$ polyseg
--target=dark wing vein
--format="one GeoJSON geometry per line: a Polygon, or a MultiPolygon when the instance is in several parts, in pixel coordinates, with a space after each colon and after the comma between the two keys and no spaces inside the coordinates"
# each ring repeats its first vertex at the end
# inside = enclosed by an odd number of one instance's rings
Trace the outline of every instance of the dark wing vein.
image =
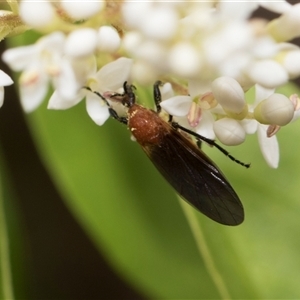
{"type": "Polygon", "coordinates": [[[238,225],[244,220],[244,213],[242,205],[237,195],[222,173],[210,159],[199,149],[192,143],[177,131],[172,129],[169,134],[167,134],[159,145],[147,145],[142,147],[156,167],[165,178],[183,198],[197,209],[210,218],[220,223],[227,225],[238,225]]]}

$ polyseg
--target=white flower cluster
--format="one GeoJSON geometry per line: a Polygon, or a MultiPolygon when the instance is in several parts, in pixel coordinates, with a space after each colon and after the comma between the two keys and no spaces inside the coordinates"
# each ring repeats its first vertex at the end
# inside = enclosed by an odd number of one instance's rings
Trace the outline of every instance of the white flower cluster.
{"type": "MultiPolygon", "coordinates": [[[[19,47],[7,50],[1,58],[15,71],[22,71],[19,81],[21,104],[26,112],[31,112],[39,106],[46,96],[50,82],[55,91],[50,98],[48,105],[48,109],[66,109],[75,105],[85,98],[87,111],[89,115],[97,125],[102,125],[109,116],[108,108],[98,96],[83,87],[88,87],[93,90],[103,93],[108,90],[118,90],[129,77],[132,60],[122,56],[97,70],[97,54],[115,53],[119,49],[121,40],[117,30],[111,26],[85,27],[76,27],[69,30],[69,24],[59,19],[57,11],[50,1],[33,2],[29,1],[22,1],[19,8],[21,17],[24,22],[37,30],[50,31],[50,33],[39,39],[34,45],[19,47]],[[56,30],[58,25],[65,29],[66,33],[56,30]],[[51,27],[54,27],[53,33],[51,27]]],[[[81,19],[90,17],[100,12],[105,2],[74,2],[62,1],[60,8],[69,16],[81,19]]]]}
{"type": "MultiPolygon", "coordinates": [[[[287,42],[300,35],[300,4],[292,5],[285,1],[176,1],[124,1],[120,2],[102,1],[47,1],[33,2],[24,0],[20,2],[18,13],[24,24],[45,35],[33,45],[6,50],[2,58],[13,70],[22,72],[19,82],[22,105],[27,112],[34,110],[45,97],[50,83],[55,90],[48,103],[48,109],[67,109],[85,98],[89,115],[99,125],[103,124],[109,116],[108,108],[100,98],[83,87],[87,87],[102,94],[108,91],[117,91],[126,80],[135,81],[148,86],[158,79],[174,83],[178,90],[184,91],[184,95],[170,96],[173,92],[170,86],[166,84],[162,90],[164,100],[161,105],[163,109],[174,116],[178,122],[204,136],[211,139],[218,138],[224,145],[237,145],[243,143],[247,134],[257,133],[260,146],[265,159],[271,167],[277,167],[279,159],[278,143],[275,135],[279,128],[296,119],[300,114],[298,97],[293,94],[290,98],[275,92],[277,88],[300,75],[300,48],[287,42]],[[252,14],[260,6],[277,13],[279,17],[271,21],[251,18],[252,14]],[[255,98],[250,104],[244,99],[250,89],[255,90],[255,98]]],[[[8,85],[8,81],[2,81],[0,72],[0,86],[8,85]]]]}
{"type": "Polygon", "coordinates": [[[176,117],[178,121],[202,135],[211,139],[218,138],[224,145],[237,145],[243,143],[247,134],[257,133],[261,150],[268,164],[272,167],[277,167],[279,159],[279,149],[275,134],[280,127],[289,123],[300,115],[298,98],[294,96],[290,99],[283,95],[275,93],[276,88],[286,83],[290,79],[300,76],[300,48],[285,41],[300,35],[300,4],[292,6],[285,1],[268,2],[260,1],[252,1],[182,2],[155,3],[149,2],[127,2],[123,7],[125,23],[130,30],[124,38],[124,46],[134,60],[132,75],[146,84],[170,73],[172,80],[183,79],[188,83],[187,95],[175,96],[165,100],[161,105],[166,111],[176,117]],[[260,5],[282,15],[271,22],[260,19],[249,20],[250,16],[260,5]],[[255,98],[250,105],[245,101],[245,94],[251,88],[255,88],[255,98]]]}
{"type": "MultiPolygon", "coordinates": [[[[80,45],[90,39],[94,41],[90,36],[92,29],[78,29],[67,36],[61,32],[55,32],[40,39],[36,44],[7,50],[3,55],[3,60],[10,65],[13,70],[18,71],[23,70],[19,81],[21,101],[23,107],[26,112],[31,112],[39,106],[45,97],[48,90],[49,81],[54,88],[54,92],[50,98],[48,105],[49,109],[67,109],[79,103],[82,99],[86,98],[86,103],[87,111],[90,116],[98,125],[102,125],[110,115],[106,105],[97,95],[82,87],[89,87],[94,90],[102,93],[108,90],[118,90],[128,78],[132,61],[128,58],[122,57],[104,66],[97,72],[96,57],[91,53],[86,53],[82,55],[76,55],[83,52],[80,45]]],[[[99,31],[105,30],[105,28],[100,28],[99,31]]]]}

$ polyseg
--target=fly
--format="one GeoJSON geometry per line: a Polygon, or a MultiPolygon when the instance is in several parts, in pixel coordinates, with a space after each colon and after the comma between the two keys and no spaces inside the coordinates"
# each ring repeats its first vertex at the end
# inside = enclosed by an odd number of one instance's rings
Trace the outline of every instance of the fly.
{"type": "Polygon", "coordinates": [[[136,98],[133,85],[124,83],[124,93],[122,94],[108,92],[103,95],[97,94],[107,103],[109,110],[111,116],[120,122],[127,125],[132,134],[155,166],[162,175],[176,191],[180,196],[195,208],[208,217],[215,221],[225,225],[238,225],[242,223],[244,219],[244,210],[241,201],[236,193],[221,171],[209,157],[194,143],[186,135],[188,134],[193,135],[197,140],[206,142],[216,147],[232,160],[248,168],[250,164],[245,164],[231,156],[228,152],[213,141],[195,133],[173,121],[172,116],[169,117],[169,121],[165,121],[159,116],[161,97],[159,87],[162,83],[158,80],[154,85],[154,99],[157,110],[148,109],[136,103],[136,98]],[[114,101],[121,102],[124,106],[128,108],[127,116],[119,116],[115,110],[111,107],[106,98],[114,101]]]}

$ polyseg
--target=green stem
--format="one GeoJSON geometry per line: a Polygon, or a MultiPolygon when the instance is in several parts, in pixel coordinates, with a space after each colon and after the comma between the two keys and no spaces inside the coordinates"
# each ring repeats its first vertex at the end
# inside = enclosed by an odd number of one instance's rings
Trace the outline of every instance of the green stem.
{"type": "Polygon", "coordinates": [[[9,240],[8,236],[6,220],[5,215],[4,204],[2,190],[1,181],[0,184],[0,253],[1,275],[1,283],[3,294],[3,299],[9,300],[14,299],[12,280],[12,276],[10,260],[9,249],[9,240]]]}
{"type": "Polygon", "coordinates": [[[200,225],[195,214],[195,209],[180,198],[179,199],[183,210],[195,240],[200,256],[202,257],[207,270],[215,285],[222,299],[231,299],[231,297],[228,290],[224,280],[216,265],[212,255],[206,241],[200,225]]]}

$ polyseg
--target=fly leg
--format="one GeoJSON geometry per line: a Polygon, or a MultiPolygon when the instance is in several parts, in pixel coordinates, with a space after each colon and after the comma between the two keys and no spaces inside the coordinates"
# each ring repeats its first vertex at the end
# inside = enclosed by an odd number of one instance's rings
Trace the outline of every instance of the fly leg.
{"type": "MultiPolygon", "coordinates": [[[[108,107],[109,112],[111,117],[115,119],[121,123],[122,123],[126,125],[128,124],[128,118],[123,116],[119,116],[117,112],[112,108],[110,104],[105,97],[103,97],[100,93],[96,91],[92,91],[89,87],[84,87],[88,90],[92,92],[101,98],[105,103],[108,107]]],[[[120,96],[122,95],[120,94],[115,94],[120,96]]]]}

